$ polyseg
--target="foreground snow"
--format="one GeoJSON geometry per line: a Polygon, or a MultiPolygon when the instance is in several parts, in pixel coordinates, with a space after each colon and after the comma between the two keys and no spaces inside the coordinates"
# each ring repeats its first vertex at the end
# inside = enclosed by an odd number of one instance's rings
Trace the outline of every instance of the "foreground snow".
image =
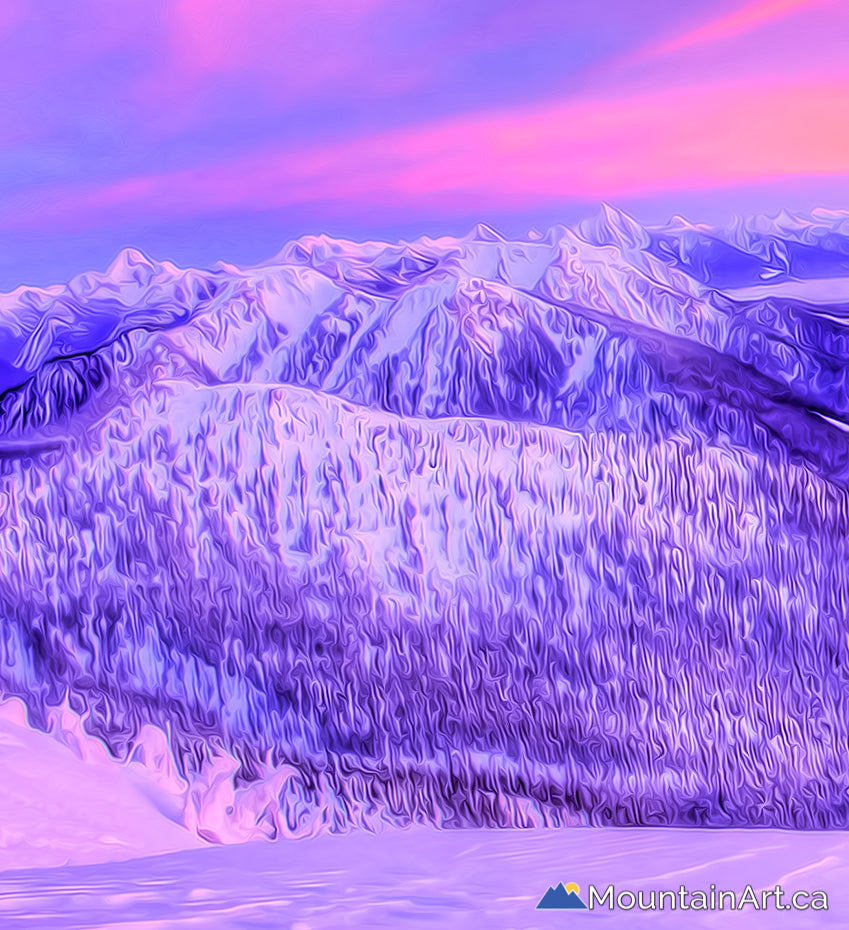
{"type": "Polygon", "coordinates": [[[849,919],[849,838],[848,834],[770,831],[583,828],[556,830],[442,830],[421,826],[409,829],[389,829],[378,835],[365,833],[210,848],[110,864],[11,872],[0,875],[0,922],[5,927],[130,930],[265,928],[277,930],[336,930],[340,928],[389,928],[403,926],[497,930],[579,926],[683,928],[765,928],[783,930],[846,926],[849,919]],[[758,891],[780,884],[786,891],[823,889],[829,895],[829,911],[626,912],[595,908],[592,913],[537,911],[535,906],[548,887],[560,881],[620,889],[706,889],[714,882],[718,888],[740,891],[749,883],[758,891]]]}

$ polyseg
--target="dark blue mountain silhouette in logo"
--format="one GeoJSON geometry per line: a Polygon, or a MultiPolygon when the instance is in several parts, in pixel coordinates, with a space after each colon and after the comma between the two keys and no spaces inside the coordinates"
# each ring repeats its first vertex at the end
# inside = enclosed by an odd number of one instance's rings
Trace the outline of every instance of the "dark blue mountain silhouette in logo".
{"type": "Polygon", "coordinates": [[[550,887],[538,904],[536,909],[587,909],[586,905],[581,899],[575,890],[567,891],[561,881],[554,889],[550,887]]]}

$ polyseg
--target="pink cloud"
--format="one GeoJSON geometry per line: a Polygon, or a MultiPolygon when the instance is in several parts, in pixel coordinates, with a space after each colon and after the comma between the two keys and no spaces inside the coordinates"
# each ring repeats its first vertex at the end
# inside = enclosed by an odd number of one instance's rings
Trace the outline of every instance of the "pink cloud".
{"type": "Polygon", "coordinates": [[[180,71],[198,74],[218,73],[256,65],[256,54],[262,56],[272,50],[282,63],[294,52],[293,45],[311,26],[322,25],[329,31],[349,27],[386,4],[386,0],[235,0],[174,0],[167,21],[175,61],[180,71]]]}
{"type": "MultiPolygon", "coordinates": [[[[375,14],[393,0],[187,0],[168,0],[163,17],[162,42],[153,69],[134,83],[129,94],[134,106],[144,113],[146,130],[156,136],[180,134],[206,117],[210,103],[225,89],[271,103],[298,103],[330,91],[337,95],[343,87],[346,94],[385,83],[385,76],[372,67],[374,38],[370,29],[375,14]]],[[[399,84],[405,80],[403,73],[397,74],[399,84]]]]}
{"type": "Polygon", "coordinates": [[[79,228],[139,217],[171,218],[313,205],[317,215],[368,218],[417,217],[499,209],[531,209],[569,200],[594,200],[715,187],[792,176],[849,175],[849,80],[788,85],[727,84],[699,89],[681,89],[606,100],[573,100],[531,111],[518,108],[429,123],[414,129],[387,132],[338,144],[293,150],[271,149],[246,155],[224,164],[131,178],[89,190],[55,190],[35,203],[6,203],[3,210],[7,227],[60,226],[79,228]]]}
{"type": "Polygon", "coordinates": [[[19,0],[5,0],[0,6],[0,36],[12,31],[23,22],[26,16],[26,8],[24,3],[19,0]]]}
{"type": "Polygon", "coordinates": [[[825,0],[757,0],[755,2],[742,7],[727,15],[711,20],[704,24],[658,44],[653,44],[636,53],[635,59],[653,58],[692,47],[737,37],[811,6],[821,4],[825,0]]]}

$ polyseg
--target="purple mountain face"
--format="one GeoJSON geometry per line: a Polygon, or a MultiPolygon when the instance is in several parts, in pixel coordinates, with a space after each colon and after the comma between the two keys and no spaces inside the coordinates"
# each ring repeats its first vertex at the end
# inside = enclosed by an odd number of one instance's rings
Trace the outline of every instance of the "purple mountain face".
{"type": "Polygon", "coordinates": [[[64,704],[120,759],[175,767],[176,805],[169,816],[218,841],[417,821],[447,825],[628,824],[849,827],[847,688],[849,334],[849,220],[843,213],[750,222],[726,231],[675,223],[651,230],[608,208],[593,222],[512,242],[481,226],[467,237],[392,245],[303,238],[260,267],[187,271],[125,251],[105,275],[81,275],[62,288],[20,290],[0,298],[0,694],[22,699],[36,728],[64,704]]]}

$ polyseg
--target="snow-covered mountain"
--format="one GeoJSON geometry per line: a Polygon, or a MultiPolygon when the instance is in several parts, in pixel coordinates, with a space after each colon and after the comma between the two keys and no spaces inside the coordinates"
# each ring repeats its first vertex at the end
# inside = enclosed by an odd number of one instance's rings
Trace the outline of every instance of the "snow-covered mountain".
{"type": "Polygon", "coordinates": [[[508,242],[484,226],[467,236],[393,245],[304,237],[260,267],[184,270],[125,251],[105,274],[81,275],[64,287],[19,290],[0,299],[0,689],[25,701],[36,727],[63,701],[120,759],[151,761],[149,733],[163,734],[179,774],[179,818],[204,836],[225,839],[414,819],[456,824],[609,823],[847,825],[847,540],[848,305],[764,294],[743,300],[734,288],[840,271],[848,220],[841,214],[742,223],[724,232],[676,222],[648,230],[608,207],[592,222],[508,242]],[[802,247],[825,255],[820,264],[795,259],[802,247]]]}

